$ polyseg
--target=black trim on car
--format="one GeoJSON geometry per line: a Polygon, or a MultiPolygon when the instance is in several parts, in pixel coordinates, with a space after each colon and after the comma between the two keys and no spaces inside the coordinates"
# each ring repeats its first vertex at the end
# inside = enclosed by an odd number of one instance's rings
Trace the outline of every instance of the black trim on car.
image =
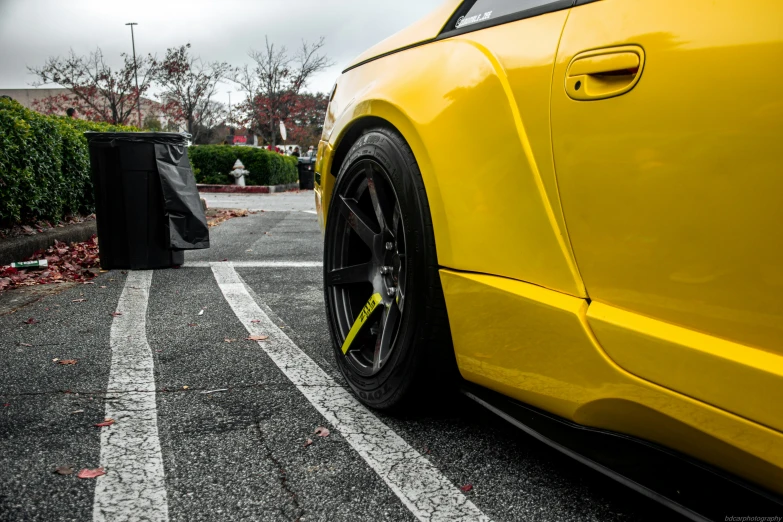
{"type": "MultiPolygon", "coordinates": [[[[368,63],[390,55],[424,45],[436,41],[498,25],[533,17],[590,3],[601,0],[559,0],[554,2],[494,19],[447,31],[442,31],[438,36],[383,53],[354,64],[342,71],[344,73],[368,63]]],[[[464,16],[476,2],[476,0],[467,0],[458,8],[443,27],[453,27],[460,16],[464,16]]]]}
{"type": "Polygon", "coordinates": [[[463,382],[462,389],[463,394],[541,442],[693,520],[723,520],[728,516],[746,513],[765,515],[780,513],[783,508],[783,498],[701,461],[651,442],[627,435],[581,425],[511,399],[498,393],[468,382],[463,382]]]}
{"type": "MultiPolygon", "coordinates": [[[[528,9],[512,13],[496,18],[443,32],[435,38],[436,41],[467,33],[476,31],[490,27],[537,16],[548,13],[571,8],[574,4],[574,0],[557,0],[546,4],[528,9]]],[[[467,2],[458,10],[459,16],[453,17],[445,27],[450,27],[454,26],[458,18],[468,12],[476,1],[467,2]]]]}
{"type": "Polygon", "coordinates": [[[436,39],[434,38],[412,44],[380,54],[371,58],[364,60],[349,67],[341,72],[344,73],[361,66],[367,63],[380,59],[384,57],[404,51],[433,42],[436,39]]]}

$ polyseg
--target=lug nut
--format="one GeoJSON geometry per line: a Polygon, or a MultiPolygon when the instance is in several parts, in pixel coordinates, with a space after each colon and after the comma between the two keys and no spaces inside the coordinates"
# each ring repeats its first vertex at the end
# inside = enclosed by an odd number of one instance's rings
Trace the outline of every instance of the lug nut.
{"type": "Polygon", "coordinates": [[[394,297],[396,294],[397,289],[392,287],[387,290],[387,295],[390,297],[394,297]]]}
{"type": "Polygon", "coordinates": [[[383,266],[380,268],[380,272],[383,276],[384,275],[391,273],[393,269],[392,268],[391,266],[383,266]]]}
{"type": "Polygon", "coordinates": [[[386,242],[385,247],[387,251],[389,251],[393,250],[394,246],[395,245],[391,242],[386,242]]]}

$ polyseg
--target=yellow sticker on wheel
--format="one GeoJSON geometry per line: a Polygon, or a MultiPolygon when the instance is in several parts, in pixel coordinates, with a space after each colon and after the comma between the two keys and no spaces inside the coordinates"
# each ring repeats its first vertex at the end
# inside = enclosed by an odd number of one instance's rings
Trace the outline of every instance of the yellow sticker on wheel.
{"type": "Polygon", "coordinates": [[[374,293],[369,299],[362,309],[359,315],[352,326],[341,348],[343,353],[346,354],[355,338],[364,325],[367,320],[375,310],[382,303],[382,298],[380,293],[374,293]]]}

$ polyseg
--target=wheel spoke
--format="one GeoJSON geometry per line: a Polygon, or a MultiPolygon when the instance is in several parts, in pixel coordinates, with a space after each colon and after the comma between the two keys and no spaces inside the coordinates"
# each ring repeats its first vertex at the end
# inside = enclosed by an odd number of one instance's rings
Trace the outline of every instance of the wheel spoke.
{"type": "Polygon", "coordinates": [[[400,310],[395,302],[392,302],[386,309],[382,320],[383,324],[382,330],[379,341],[377,342],[373,358],[373,371],[377,372],[381,365],[385,360],[390,352],[393,339],[396,332],[396,327],[400,313],[400,310]]]}
{"type": "Polygon", "coordinates": [[[362,282],[367,282],[371,280],[371,272],[373,267],[371,263],[364,263],[362,264],[331,270],[327,276],[327,284],[331,286],[362,282]]]}
{"type": "Polygon", "coordinates": [[[350,329],[345,339],[341,348],[343,354],[346,354],[351,347],[354,340],[361,332],[371,324],[368,320],[379,306],[382,306],[382,299],[380,293],[374,293],[369,299],[360,312],[350,329]]]}
{"type": "Polygon", "coordinates": [[[342,203],[341,210],[349,225],[357,234],[368,247],[372,248],[374,243],[374,239],[377,234],[368,224],[369,221],[365,214],[359,209],[355,201],[341,196],[342,203]]]}
{"type": "Polygon", "coordinates": [[[386,190],[381,180],[381,178],[374,173],[372,167],[368,165],[365,169],[365,173],[368,183],[368,189],[372,202],[373,207],[381,230],[387,228],[386,221],[383,210],[383,204],[387,201],[386,190]]]}

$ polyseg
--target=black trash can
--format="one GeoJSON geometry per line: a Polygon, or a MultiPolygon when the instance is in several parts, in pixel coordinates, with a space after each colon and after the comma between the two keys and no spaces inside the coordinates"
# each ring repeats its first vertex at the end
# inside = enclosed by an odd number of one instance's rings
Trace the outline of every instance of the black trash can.
{"type": "Polygon", "coordinates": [[[209,234],[205,215],[190,166],[187,151],[188,135],[176,133],[107,133],[86,132],[89,148],[92,178],[94,185],[100,260],[102,269],[149,269],[170,267],[184,263],[184,250],[209,248],[209,234]]]}
{"type": "Polygon", "coordinates": [[[300,190],[313,190],[314,186],[314,173],[315,159],[308,156],[303,156],[298,159],[298,164],[299,186],[300,190]]]}

